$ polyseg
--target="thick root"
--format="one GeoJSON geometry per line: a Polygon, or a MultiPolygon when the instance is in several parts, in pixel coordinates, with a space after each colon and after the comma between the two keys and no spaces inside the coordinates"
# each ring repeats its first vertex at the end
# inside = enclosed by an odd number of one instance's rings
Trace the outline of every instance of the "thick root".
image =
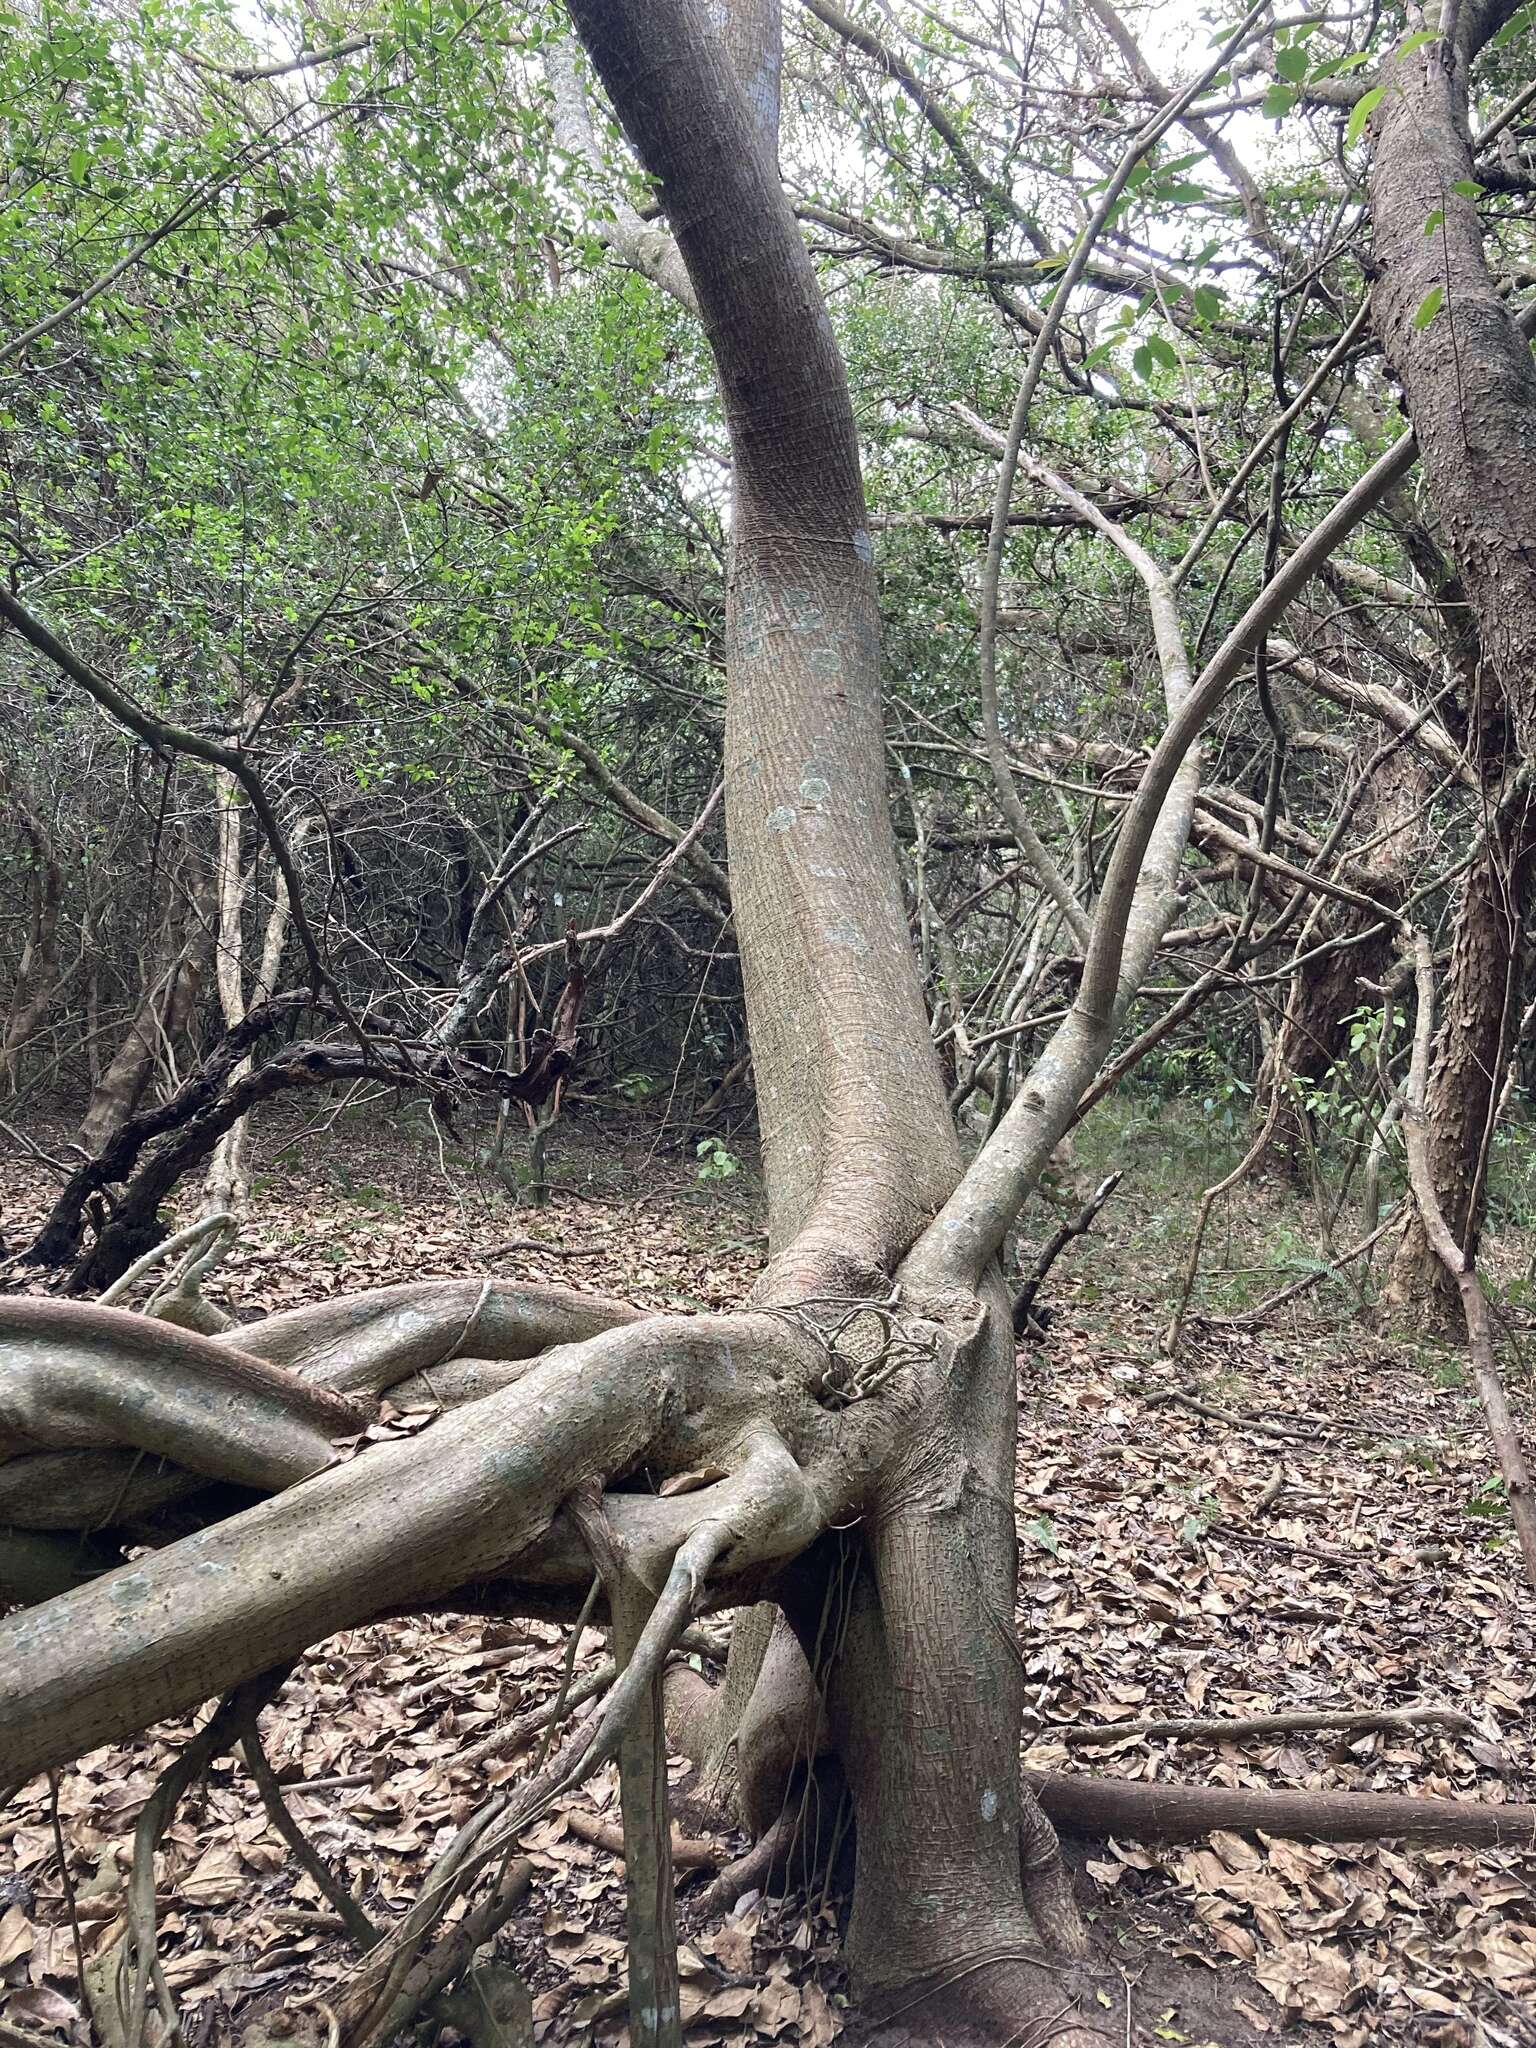
{"type": "Polygon", "coordinates": [[[231,1344],[216,1342],[125,1310],[24,1298],[0,1302],[0,1455],[122,1446],[174,1461],[196,1472],[271,1491],[292,1485],[330,1463],[333,1438],[359,1431],[369,1416],[341,1396],[231,1344]]]}
{"type": "Polygon", "coordinates": [[[1125,2036],[1090,2024],[1083,2001],[1057,1961],[1043,1953],[1036,1957],[1022,1955],[983,1956],[924,1985],[913,1986],[881,2015],[875,2014],[845,2037],[863,2048],[931,2048],[939,2041],[947,2048],[1058,2048],[1104,2048],[1125,2036]]]}
{"type": "Polygon", "coordinates": [[[1024,1772],[1045,1814],[1063,1834],[1098,1838],[1111,1834],[1130,1840],[1173,1842],[1200,1839],[1217,1829],[1263,1832],[1288,1839],[1315,1841],[1364,1841],[1398,1839],[1420,1843],[1536,1848],[1536,1806],[1488,1803],[1347,1791],[1338,1793],[1259,1791],[1223,1787],[1152,1784],[1085,1775],[1024,1772]]]}

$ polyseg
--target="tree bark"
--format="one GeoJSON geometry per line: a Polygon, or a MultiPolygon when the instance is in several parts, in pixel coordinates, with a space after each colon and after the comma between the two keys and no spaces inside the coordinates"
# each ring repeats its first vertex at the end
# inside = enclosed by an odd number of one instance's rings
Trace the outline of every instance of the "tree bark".
{"type": "MultiPolygon", "coordinates": [[[[1327,924],[1308,923],[1304,949],[1310,957],[1292,978],[1285,1009],[1265,1060],[1255,1110],[1258,1128],[1275,1112],[1267,1141],[1254,1164],[1254,1172],[1271,1172],[1296,1185],[1304,1181],[1314,1148],[1313,1121],[1298,1090],[1318,1085],[1349,1050],[1348,1016],[1365,1002],[1360,983],[1380,983],[1392,963],[1393,931],[1361,910],[1331,910],[1327,924]],[[1314,948],[1327,934],[1364,930],[1371,921],[1381,927],[1362,943],[1318,956],[1314,948]]],[[[1420,837],[1418,815],[1427,792],[1420,762],[1402,748],[1383,758],[1372,774],[1357,813],[1360,827],[1375,841],[1360,878],[1370,895],[1390,909],[1401,901],[1420,837]]]]}
{"type": "MultiPolygon", "coordinates": [[[[1406,397],[1440,524],[1476,626],[1477,663],[1468,718],[1470,748],[1482,774],[1485,805],[1496,808],[1485,856],[1469,877],[1457,921],[1444,1020],[1431,1077],[1429,1113],[1435,1179],[1448,1223],[1467,1255],[1475,1253],[1485,1209],[1487,1148],[1525,974],[1536,815],[1529,792],[1509,786],[1536,746],[1536,364],[1489,268],[1474,196],[1476,175],[1469,137],[1468,70],[1486,41],[1516,11],[1512,0],[1471,0],[1449,15],[1455,45],[1436,38],[1388,58],[1381,73],[1383,95],[1371,118],[1372,152],[1368,189],[1376,273],[1371,300],[1377,334],[1406,397]]],[[[1450,1278],[1417,1224],[1404,1237],[1390,1287],[1395,1299],[1432,1301],[1448,1312],[1456,1302],[1450,1278]]],[[[1408,10],[1410,29],[1441,25],[1416,5],[1408,10]]]]}
{"type": "Polygon", "coordinates": [[[0,790],[17,825],[30,861],[31,911],[3,1026],[0,1030],[0,1095],[15,1086],[20,1056],[44,1022],[61,977],[58,932],[63,889],[61,869],[39,818],[5,773],[0,770],[0,790]]]}
{"type": "MultiPolygon", "coordinates": [[[[1192,680],[1169,579],[1140,553],[1167,686],[1170,721],[1119,836],[1073,1014],[1000,1128],[997,1149],[962,1181],[902,903],[885,787],[873,565],[853,421],[836,342],[775,168],[770,127],[732,63],[761,39],[720,35],[703,0],[574,0],[573,15],[669,217],[716,362],[733,449],[735,493],[727,638],[727,830],[770,1197],[771,1262],[754,1302],[739,1314],[641,1318],[473,1283],[315,1310],[239,1332],[250,1387],[281,1391],[275,1368],[308,1383],[274,1419],[255,1397],[239,1472],[226,1471],[217,1404],[197,1398],[227,1381],[231,1348],[173,1348],[137,1327],[118,1348],[162,1371],[176,1404],[181,1487],[263,1473],[287,1489],[0,1626],[1,1772],[34,1770],[179,1710],[341,1627],[424,1601],[572,1614],[591,1574],[571,1506],[605,1485],[601,1509],[683,1626],[690,1603],[775,1598],[785,1619],[740,1632],[762,1655],[732,1660],[741,1775],[756,1796],[785,1733],[824,1724],[840,1754],[859,1830],[849,1953],[859,1985],[899,2006],[907,1986],[943,1985],[1008,2040],[1041,2021],[1058,2043],[1082,2043],[1059,1982],[1024,1987],[1020,1954],[1076,1940],[1051,1834],[1018,1768],[1023,1673],[1014,1626],[1016,1361],[994,1255],[1039,1164],[1062,1134],[1172,916],[1197,779],[1194,741],[1263,631],[1413,454],[1396,448],[1328,514],[1192,680]],[[390,1385],[404,1399],[474,1398],[417,1435],[333,1463],[322,1388],[351,1397],[390,1385]],[[680,1495],[639,1489],[705,1472],[724,1474],[680,1495]]],[[[31,1458],[131,1458],[158,1449],[136,1404],[120,1402],[108,1340],[77,1433],[0,1468],[23,1491],[31,1458]]],[[[623,1679],[654,1682],[649,1622],[623,1679]]],[[[36,1401],[46,1418],[52,1357],[34,1343],[36,1401]]],[[[120,1494],[97,1520],[137,1549],[120,1494]]],[[[249,1106],[225,1090],[210,1117],[249,1106]]],[[[33,1517],[58,1511],[34,1485],[33,1517]]]]}
{"type": "MultiPolygon", "coordinates": [[[[727,648],[726,821],[769,1198],[772,1261],[758,1298],[886,1293],[896,1263],[955,1183],[959,1159],[909,940],[885,785],[873,555],[844,368],[803,243],[779,183],[771,138],[695,0],[623,7],[578,0],[572,15],[672,222],[716,361],[735,462],[727,648]]],[[[861,1844],[850,1956],[866,1988],[911,1981],[1034,1938],[1019,1879],[1021,1666],[997,1619],[1013,1612],[1014,1364],[1006,1305],[991,1288],[933,1331],[933,1364],[912,1389],[904,1453],[872,1477],[871,1534],[852,1562],[854,1589],[831,1691],[840,1704],[861,1844]]]]}
{"type": "MultiPolygon", "coordinates": [[[[99,1152],[138,1111],[165,1049],[183,1039],[197,1000],[208,934],[198,923],[192,906],[177,902],[178,889],[170,886],[161,923],[148,950],[138,1002],[129,1027],[98,1082],[79,1126],[78,1141],[88,1154],[99,1152]]],[[[152,897],[149,917],[156,916],[152,897]]]]}
{"type": "MultiPolygon", "coordinates": [[[[217,887],[216,978],[225,1027],[230,1030],[241,1023],[251,1008],[269,1000],[276,990],[291,920],[286,881],[280,873],[275,877],[253,985],[247,990],[244,971],[244,913],[254,877],[254,865],[247,869],[242,860],[242,815],[238,785],[228,771],[217,769],[213,773],[219,808],[217,887]]],[[[249,1117],[242,1117],[219,1137],[204,1180],[205,1211],[241,1213],[249,1200],[249,1117]]],[[[313,827],[313,819],[301,816],[287,834],[290,854],[297,859],[313,827]]],[[[232,1084],[250,1072],[251,1056],[247,1053],[230,1074],[232,1084]]]]}

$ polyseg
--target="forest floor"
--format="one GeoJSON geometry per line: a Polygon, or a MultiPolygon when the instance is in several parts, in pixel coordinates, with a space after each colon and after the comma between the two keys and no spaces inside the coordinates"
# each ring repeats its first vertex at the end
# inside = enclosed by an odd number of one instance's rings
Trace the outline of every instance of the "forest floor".
{"type": "MultiPolygon", "coordinates": [[[[1049,1332],[1021,1350],[1019,1634],[1031,1684],[1027,1762],[1167,1782],[1326,1790],[1353,1788],[1518,1802],[1536,1798],[1536,1615],[1506,1538],[1479,1413],[1455,1348],[1425,1333],[1376,1331],[1330,1280],[1258,1327],[1195,1321],[1176,1365],[1157,1350],[1211,1136],[1201,1118],[1116,1125],[1082,1148],[1079,1183],[1110,1158],[1129,1172],[1092,1237],[1069,1248],[1048,1284],[1049,1332]],[[1471,1726],[1179,1742],[1137,1731],[1153,1718],[1418,1708],[1455,1709],[1471,1726]],[[1177,1389],[1223,1412],[1213,1417],[1160,1398],[1177,1389]]],[[[1180,1849],[1098,1842],[1082,1855],[1109,1964],[1096,1992],[1110,2037],[1176,2043],[1330,2042],[1530,2048],[1536,2041],[1536,1854],[1308,1844],[1222,1834],[1180,1849]]],[[[555,1135],[551,1206],[520,1209],[458,1148],[382,1120],[263,1128],[251,1225],[208,1293],[241,1318],[408,1276],[486,1272],[623,1292],[641,1306],[689,1311],[739,1300],[764,1250],[750,1158],[667,1151],[644,1124],[567,1118],[555,1135]]],[[[558,1690],[565,1637],[551,1626],[436,1618],[355,1629],[309,1653],[262,1724],[296,1819],[379,1922],[412,1902],[428,1865],[485,1791],[528,1768],[526,1753],[470,1772],[462,1752],[558,1690]]],[[[338,1923],[269,1827],[242,1764],[216,1763],[170,1829],[158,1880],[164,1971],[193,2045],[228,2039],[237,2013],[325,1997],[350,1966],[338,1923]]],[[[92,1959],[116,1937],[133,1819],[186,1725],[84,1759],[56,1790],[68,1875],[62,1882],[47,1783],[29,1785],[0,1818],[0,2011],[11,2041],[90,2041],[80,2007],[75,1938],[92,1959]]],[[[531,1985],[539,2040],[620,2042],[623,2035],[622,1869],[590,1824],[615,1817],[616,1787],[601,1779],[527,1837],[536,1887],[503,1944],[531,1985]]],[[[690,2044],[828,2043],[845,2023],[831,1889],[811,1900],[749,1900],[684,1946],[684,1999],[690,2044]]],[[[1248,1189],[1213,1219],[1200,1307],[1239,1312],[1316,1263],[1312,1211],[1291,1194],[1248,1189]]],[[[42,1213],[51,1183],[41,1167],[0,1160],[0,1231],[13,1248],[42,1213]]],[[[1489,1263],[1507,1279],[1524,1271],[1531,1244],[1506,1230],[1489,1263]]],[[[1510,1393],[1530,1413],[1531,1374],[1511,1358],[1510,1393]]],[[[1026,1219],[1026,1247],[1058,1220],[1042,1205],[1026,1219]]],[[[578,1670],[603,1651],[591,1631],[578,1646],[578,1670]]]]}

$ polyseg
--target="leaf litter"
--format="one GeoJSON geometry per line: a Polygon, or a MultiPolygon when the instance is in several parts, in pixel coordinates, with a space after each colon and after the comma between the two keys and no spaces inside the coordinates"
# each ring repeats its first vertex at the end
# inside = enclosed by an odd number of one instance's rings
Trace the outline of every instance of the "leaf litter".
{"type": "MultiPolygon", "coordinates": [[[[1056,1277],[1049,1342],[1020,1352],[1020,1636],[1029,1682],[1025,1753],[1031,1766],[1224,1787],[1408,1793],[1517,1802],[1532,1798],[1536,1625],[1513,1555],[1475,1507],[1490,1461],[1468,1390],[1429,1375],[1392,1340],[1294,1316],[1279,1332],[1196,1325],[1178,1366],[1158,1358],[1159,1305],[1131,1231],[1113,1223],[1092,1284],[1056,1277]],[[1475,1725],[1183,1740],[1135,1732],[1151,1720],[1429,1707],[1453,1708],[1475,1725]],[[1160,1398],[1177,1388],[1226,1412],[1221,1420],[1160,1398]],[[1126,1731],[1089,1748],[1071,1738],[1087,1727],[1126,1731]]],[[[1247,2038],[1525,2048],[1536,2040],[1536,1854],[1306,1842],[1217,1832],[1195,1845],[1091,1844],[1082,1858],[1107,1930],[1192,1971],[1230,1974],[1223,2003],[1247,2038]]],[[[332,1129],[321,1168],[267,1133],[252,1222],[209,1294],[242,1318],[411,1274],[496,1272],[625,1294],[640,1306],[684,1312],[739,1300],[761,1259],[761,1237],[747,1184],[702,1189],[638,1127],[616,1146],[609,1120],[588,1141],[560,1127],[578,1170],[545,1211],[522,1211],[386,1127],[332,1129]]],[[[567,1635],[547,1624],[434,1615],[355,1628],[314,1648],[263,1717],[264,1742],[296,1821],[378,1923],[406,1912],[432,1862],[486,1791],[529,1768],[530,1751],[466,1770],[465,1751],[558,1693],[567,1635]]],[[[165,1977],[199,2044],[231,2038],[251,2013],[324,1997],[353,1957],[332,1909],[271,1828],[241,1761],[224,1757],[185,1800],[158,1858],[157,1913],[165,1977]]],[[[89,1968],[121,1935],[132,1826],[156,1776],[203,1716],[85,1757],[57,1786],[69,1887],[61,1881],[47,1781],[26,1786],[0,1817],[0,2014],[38,2039],[88,2043],[75,1941],[89,1968]]],[[[524,1837],[536,1882],[498,1949],[528,1981],[538,2041],[625,2044],[622,1862],[591,1836],[617,1826],[617,1786],[610,1771],[524,1837]]],[[[686,1903],[707,1869],[683,1880],[681,1970],[686,2039],[701,2048],[832,2041],[848,2015],[833,1904],[748,1897],[725,1920],[693,1928],[686,1903]]],[[[43,1211],[50,1189],[34,1166],[0,1164],[5,1237],[14,1244],[43,1211]]],[[[1142,2039],[1203,2042],[1210,2007],[1138,2002],[1142,2039]]],[[[605,1654],[600,1632],[578,1645],[578,1676],[605,1654]]],[[[744,1843],[716,1836],[722,1864],[744,1843]]]]}

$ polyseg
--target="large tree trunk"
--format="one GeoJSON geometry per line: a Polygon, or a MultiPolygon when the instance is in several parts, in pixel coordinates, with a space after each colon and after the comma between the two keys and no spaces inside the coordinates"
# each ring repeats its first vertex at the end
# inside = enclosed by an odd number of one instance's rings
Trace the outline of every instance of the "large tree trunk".
{"type": "MultiPolygon", "coordinates": [[[[1530,792],[1513,781],[1536,748],[1536,365],[1488,267],[1475,200],[1475,170],[1468,132],[1467,69],[1488,39],[1515,11],[1514,0],[1470,0],[1454,16],[1455,46],[1433,39],[1387,60],[1375,114],[1369,196],[1376,263],[1372,313],[1383,348],[1407,399],[1435,506],[1475,623],[1479,661],[1467,723],[1491,818],[1486,851],[1467,883],[1456,926],[1450,980],[1430,1087],[1434,1169],[1444,1211],[1464,1250],[1474,1252],[1484,1213],[1488,1148],[1523,982],[1536,817],[1530,792]]],[[[1403,1241],[1391,1284],[1394,1297],[1456,1306],[1451,1282],[1416,1224],[1403,1241]]],[[[1410,7],[1410,27],[1422,27],[1422,9],[1410,7]]]]}
{"type": "Polygon", "coordinates": [[[0,1524],[36,1537],[83,1527],[140,1553],[102,1579],[0,1625],[0,1778],[53,1765],[281,1663],[333,1630],[430,1600],[574,1617],[592,1576],[592,1522],[605,1520],[638,1579],[665,1589],[625,1671],[649,1687],[673,1642],[654,1617],[771,1598],[781,1611],[744,1630],[727,1689],[745,1796],[772,1783],[784,1731],[827,1729],[857,1818],[851,1956],[863,1990],[891,2002],[903,2037],[1084,2042],[1066,1987],[1030,1959],[1077,1936],[1052,1836],[1018,1769],[1023,1673],[1014,1624],[1015,1356],[994,1258],[1036,1171],[1065,1130],[1171,919],[1198,779],[1194,739],[1262,632],[1407,458],[1396,452],[1330,511],[1193,680],[1169,583],[1141,551],[1171,719],[1116,840],[1077,1000],[980,1158],[962,1176],[901,903],[883,766],[874,581],[852,415],[833,333],[776,171],[757,32],[721,41],[704,0],[575,0],[572,12],[671,220],[718,367],[736,470],[728,631],[727,830],[770,1199],[771,1263],[741,1313],[647,1317],[593,1298],[487,1282],[424,1283],[268,1319],[215,1342],[77,1303],[1,1303],[0,1524]],[[333,1437],[357,1438],[383,1391],[448,1410],[420,1435],[334,1460],[333,1437]],[[187,1497],[208,1480],[276,1490],[276,1497],[201,1527],[228,1502],[187,1497]],[[153,1551],[145,1522],[175,1497],[194,1532],[153,1551]],[[729,52],[757,52],[744,90],[729,52]],[[947,2001],[933,2025],[921,2000],[931,1986],[947,2001]]]}
{"type": "MultiPolygon", "coordinates": [[[[772,132],[690,0],[631,8],[578,0],[572,12],[674,226],[715,355],[735,458],[729,617],[726,776],[731,869],[769,1194],[772,1262],[759,1299],[884,1295],[902,1256],[955,1184],[959,1159],[907,931],[885,784],[873,557],[844,370],[801,238],[778,182],[772,132]]],[[[934,1321],[934,1359],[908,1415],[903,1452],[872,1478],[870,1540],[858,1546],[850,1613],[813,1621],[846,1648],[825,1678],[840,1731],[860,1843],[850,1948],[866,1990],[913,1983],[1036,1939],[1023,1902],[1019,1869],[1021,1665],[1013,1648],[1015,1369],[1006,1302],[990,1287],[979,1302],[908,1304],[934,1321]]],[[[733,37],[753,52],[760,91],[762,41],[733,37]]]]}

